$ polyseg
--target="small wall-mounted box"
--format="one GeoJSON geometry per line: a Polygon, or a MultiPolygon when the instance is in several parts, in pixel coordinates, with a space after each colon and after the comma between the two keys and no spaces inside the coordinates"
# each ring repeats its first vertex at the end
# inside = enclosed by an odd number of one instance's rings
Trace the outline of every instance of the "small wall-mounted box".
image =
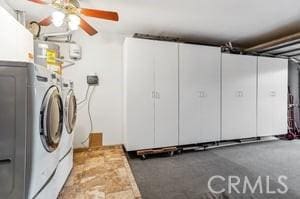
{"type": "Polygon", "coordinates": [[[77,44],[70,44],[69,51],[69,55],[72,60],[80,60],[81,58],[81,46],[80,46],[77,44]]]}
{"type": "Polygon", "coordinates": [[[87,84],[91,85],[95,85],[94,86],[99,84],[99,79],[97,75],[88,75],[87,78],[87,84]]]}

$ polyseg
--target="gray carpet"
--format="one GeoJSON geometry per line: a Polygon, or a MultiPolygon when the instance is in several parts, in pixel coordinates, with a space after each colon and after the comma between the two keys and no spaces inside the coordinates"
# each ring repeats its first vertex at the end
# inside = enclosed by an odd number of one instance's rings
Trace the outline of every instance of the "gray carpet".
{"type": "MultiPolygon", "coordinates": [[[[255,143],[243,145],[213,149],[206,151],[191,152],[185,153],[171,157],[152,157],[144,161],[137,158],[129,158],[129,163],[134,175],[142,195],[143,199],[177,199],[236,198],[257,198],[261,199],[274,198],[283,198],[292,199],[300,198],[300,140],[293,141],[273,141],[261,143],[255,143]],[[228,192],[228,187],[227,180],[229,175],[239,176],[243,182],[246,175],[253,187],[259,175],[262,178],[263,194],[257,188],[255,193],[251,194],[249,189],[246,189],[246,193],[228,192]],[[290,190],[285,194],[266,194],[267,181],[266,176],[270,176],[270,191],[283,188],[278,182],[278,176],[283,175],[289,177],[285,182],[290,190]],[[225,177],[226,181],[219,180],[215,180],[212,186],[215,190],[227,189],[224,193],[218,194],[214,194],[209,191],[207,184],[210,177],[215,175],[219,175],[225,177]]],[[[237,187],[240,192],[244,190],[241,182],[237,187]]]]}

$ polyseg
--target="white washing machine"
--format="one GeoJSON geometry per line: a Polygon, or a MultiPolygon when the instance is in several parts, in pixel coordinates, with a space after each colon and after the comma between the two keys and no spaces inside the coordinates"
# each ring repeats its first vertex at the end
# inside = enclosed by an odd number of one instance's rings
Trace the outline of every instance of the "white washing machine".
{"type": "MultiPolygon", "coordinates": [[[[64,125],[63,123],[61,136],[59,144],[57,145],[56,152],[58,155],[58,160],[55,172],[51,178],[50,182],[49,180],[47,184],[47,185],[36,197],[36,199],[48,199],[57,198],[61,189],[59,186],[59,185],[61,181],[61,173],[59,165],[60,165],[60,159],[61,150],[60,150],[62,145],[64,130],[64,125]]],[[[61,83],[62,79],[60,75],[56,74],[55,72],[51,72],[51,80],[53,84],[60,94],[61,96],[63,112],[62,110],[63,121],[64,119],[64,101],[62,93],[61,83]]]]}
{"type": "Polygon", "coordinates": [[[60,91],[59,83],[57,76],[42,66],[35,66],[34,80],[32,86],[35,91],[32,97],[33,106],[32,109],[33,118],[35,119],[33,130],[34,130],[33,143],[33,152],[31,180],[29,190],[29,198],[34,197],[46,199],[45,198],[38,195],[46,189],[52,189],[46,186],[52,181],[55,174],[59,161],[59,150],[58,150],[61,139],[63,127],[63,103],[60,91]]]}
{"type": "Polygon", "coordinates": [[[56,173],[59,161],[59,152],[58,148],[61,138],[63,127],[63,104],[56,77],[51,74],[46,68],[29,63],[11,62],[0,62],[0,127],[1,131],[0,138],[0,198],[13,199],[17,198],[24,199],[41,198],[45,199],[56,198],[52,195],[40,196],[46,190],[51,189],[50,185],[53,180],[56,173]]]}

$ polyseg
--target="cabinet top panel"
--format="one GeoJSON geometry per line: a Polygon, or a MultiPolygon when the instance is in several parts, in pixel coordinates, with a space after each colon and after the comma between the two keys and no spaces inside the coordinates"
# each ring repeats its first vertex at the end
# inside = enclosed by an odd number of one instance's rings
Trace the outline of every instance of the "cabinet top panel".
{"type": "Polygon", "coordinates": [[[230,57],[246,57],[253,58],[257,58],[257,56],[253,55],[248,55],[234,54],[226,53],[222,53],[222,57],[227,57],[225,56],[230,57]]]}
{"type": "Polygon", "coordinates": [[[281,62],[285,64],[288,64],[288,59],[286,58],[282,58],[268,57],[259,56],[258,59],[259,63],[261,61],[276,61],[281,62]]]}
{"type": "Polygon", "coordinates": [[[214,49],[218,49],[221,53],[221,48],[217,46],[213,46],[198,44],[181,43],[179,43],[179,48],[185,47],[192,48],[198,48],[202,47],[203,48],[214,49]]]}
{"type": "Polygon", "coordinates": [[[139,38],[135,38],[127,37],[126,39],[125,37],[125,41],[124,44],[128,43],[137,42],[141,43],[141,42],[145,43],[158,44],[171,44],[178,45],[178,43],[170,41],[165,41],[155,40],[145,39],[139,38]]]}
{"type": "Polygon", "coordinates": [[[138,38],[126,37],[125,40],[124,44],[136,42],[142,43],[161,44],[172,44],[180,46],[193,47],[200,47],[215,48],[220,50],[221,53],[221,48],[217,46],[216,46],[201,44],[184,43],[172,41],[168,41],[156,40],[148,39],[138,38]]]}

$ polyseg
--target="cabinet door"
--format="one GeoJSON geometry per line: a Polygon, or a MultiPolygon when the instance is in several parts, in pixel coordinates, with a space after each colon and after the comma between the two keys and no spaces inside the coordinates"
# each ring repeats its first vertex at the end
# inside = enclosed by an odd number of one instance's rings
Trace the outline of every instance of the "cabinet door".
{"type": "Polygon", "coordinates": [[[0,52],[0,60],[14,61],[18,61],[17,53],[16,53],[19,46],[17,46],[17,28],[16,24],[18,23],[5,9],[0,6],[0,23],[3,29],[3,30],[0,31],[0,41],[1,45],[0,52]]]}
{"type": "Polygon", "coordinates": [[[149,148],[154,148],[154,99],[152,96],[154,89],[154,47],[151,41],[138,39],[126,39],[124,47],[125,83],[125,112],[124,110],[125,118],[125,124],[124,128],[125,134],[125,143],[127,151],[149,148]]]}
{"type": "Polygon", "coordinates": [[[243,138],[256,137],[256,93],[257,71],[257,57],[251,56],[240,55],[226,54],[222,54],[222,134],[222,139],[224,140],[239,139],[243,138]]]}
{"type": "Polygon", "coordinates": [[[288,61],[285,59],[272,58],[262,57],[258,57],[258,110],[258,129],[258,136],[264,136],[284,134],[287,133],[287,95],[288,79],[287,81],[288,61]]]}
{"type": "Polygon", "coordinates": [[[3,8],[0,5],[0,23],[2,27],[5,27],[5,31],[0,31],[0,41],[1,45],[0,54],[0,60],[15,61],[20,61],[24,62],[33,61],[31,60],[30,60],[28,55],[29,53],[33,53],[33,35],[22,25],[9,13],[3,8]]]}
{"type": "Polygon", "coordinates": [[[178,44],[169,42],[160,42],[156,41],[155,44],[155,88],[156,92],[155,115],[155,147],[162,147],[169,146],[178,145],[178,44]]]}
{"type": "Polygon", "coordinates": [[[29,61],[33,61],[29,59],[29,53],[33,54],[33,44],[34,46],[33,35],[27,29],[20,24],[16,24],[16,25],[18,29],[17,33],[17,37],[18,47],[16,51],[17,53],[18,61],[28,62],[29,61]]]}
{"type": "Polygon", "coordinates": [[[179,44],[179,59],[180,93],[180,119],[179,142],[181,145],[188,144],[215,141],[220,140],[220,67],[221,53],[220,48],[195,45],[179,44]]]}

